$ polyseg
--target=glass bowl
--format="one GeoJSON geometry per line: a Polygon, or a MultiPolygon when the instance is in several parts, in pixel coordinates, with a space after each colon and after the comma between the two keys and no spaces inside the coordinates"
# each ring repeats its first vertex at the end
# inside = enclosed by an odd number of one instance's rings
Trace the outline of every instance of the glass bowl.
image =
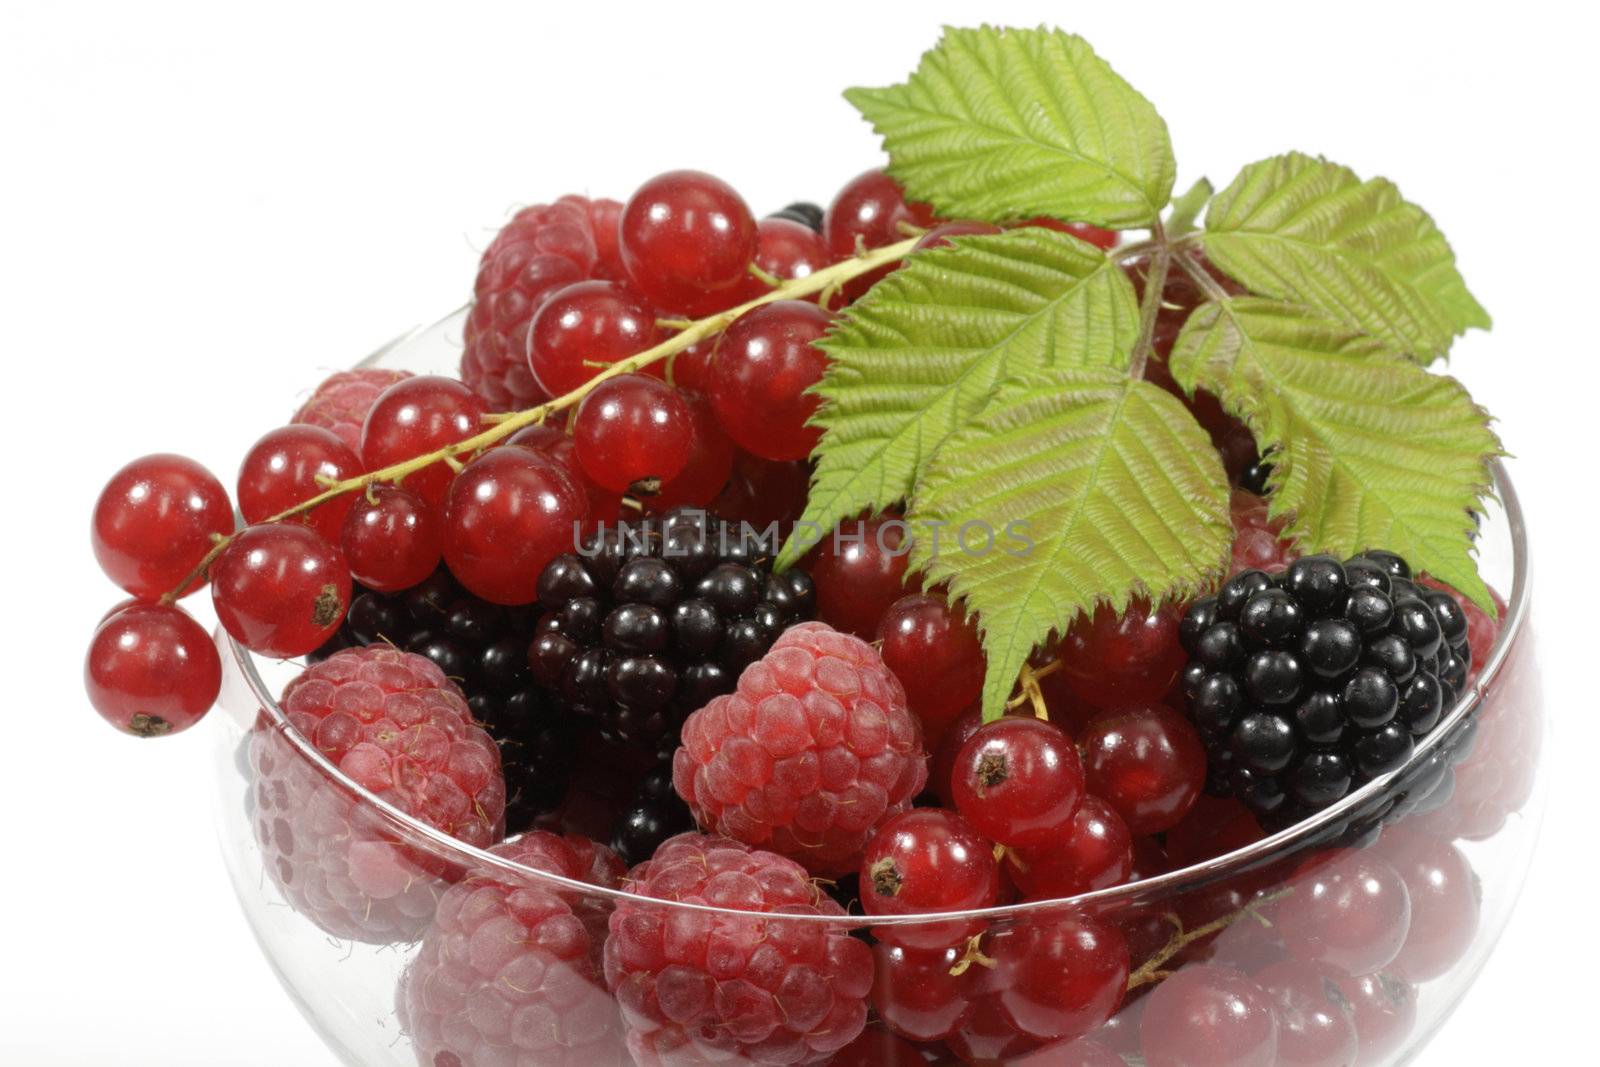
{"type": "MultiPolygon", "coordinates": [[[[1181,868],[1074,898],[932,917],[760,913],[669,902],[560,877],[459,842],[409,817],[345,778],[286,721],[275,697],[300,668],[229,647],[220,714],[213,714],[221,846],[246,917],[283,985],[332,1050],[347,1064],[441,1067],[552,1067],[556,1065],[1010,1063],[1080,1067],[1302,1063],[1399,1064],[1410,1058],[1445,1021],[1488,958],[1520,891],[1540,820],[1541,695],[1528,619],[1527,542],[1515,494],[1503,468],[1495,468],[1498,500],[1480,530],[1481,570],[1508,605],[1494,650],[1408,764],[1313,818],[1262,839],[1227,802],[1206,800],[1165,843],[1181,868]],[[650,987],[628,977],[631,955],[691,930],[723,947],[706,974],[669,969],[650,987]],[[895,949],[889,944],[948,942],[951,925],[976,936],[948,953],[895,949]],[[732,1021],[717,1027],[693,1025],[696,1010],[712,1002],[732,1021]],[[770,963],[788,984],[762,986],[753,973],[770,963]]],[[[462,312],[380,349],[367,364],[453,373],[462,312]]]]}

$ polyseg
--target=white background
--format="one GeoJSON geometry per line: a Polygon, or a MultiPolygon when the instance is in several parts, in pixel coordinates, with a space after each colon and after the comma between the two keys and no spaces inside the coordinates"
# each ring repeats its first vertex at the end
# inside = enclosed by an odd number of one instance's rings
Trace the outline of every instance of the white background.
{"type": "Polygon", "coordinates": [[[409,326],[441,315],[467,296],[478,250],[510,207],[576,190],[623,198],[640,179],[674,166],[702,167],[732,180],[760,212],[801,196],[825,200],[843,180],[878,160],[875,141],[839,96],[842,87],[901,79],[944,22],[1057,23],[1082,33],[1161,109],[1174,133],[1182,187],[1202,172],[1223,185],[1242,162],[1299,147],[1393,179],[1437,218],[1497,328],[1460,343],[1451,367],[1497,415],[1531,519],[1541,589],[1536,608],[1557,743],[1548,746],[1553,810],[1522,908],[1491,967],[1421,1063],[1541,1062],[1540,1045],[1592,1030],[1595,721],[1593,560],[1596,173],[1592,36],[1566,5],[1277,4],[857,3],[792,5],[591,3],[510,7],[270,4],[248,14],[219,5],[0,4],[0,281],[6,480],[0,788],[4,825],[0,1061],[16,1064],[323,1064],[331,1061],[279,990],[239,917],[212,840],[206,729],[156,745],[132,742],[103,727],[80,694],[81,653],[96,618],[120,596],[98,573],[87,547],[87,516],[100,483],[127,458],[155,450],[185,451],[230,480],[249,442],[287,417],[310,384],[409,326]]]}

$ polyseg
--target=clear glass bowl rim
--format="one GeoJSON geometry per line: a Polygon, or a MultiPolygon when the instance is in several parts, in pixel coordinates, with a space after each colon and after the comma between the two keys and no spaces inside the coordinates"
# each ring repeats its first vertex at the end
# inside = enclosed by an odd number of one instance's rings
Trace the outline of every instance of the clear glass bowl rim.
{"type": "MultiPolygon", "coordinates": [[[[1498,459],[1490,465],[1494,490],[1502,505],[1511,538],[1513,581],[1503,626],[1486,664],[1435,730],[1423,739],[1407,764],[1371,782],[1315,816],[1240,849],[1154,877],[1070,897],[954,912],[919,913],[894,916],[782,914],[784,921],[813,922],[850,928],[940,922],[969,918],[986,923],[1055,909],[1108,909],[1154,895],[1176,895],[1291,855],[1303,844],[1380,797],[1393,784],[1422,763],[1436,745],[1477,708],[1506,663],[1510,649],[1525,628],[1531,594],[1526,529],[1520,503],[1504,466],[1498,459]]],[[[669,901],[570,879],[526,866],[461,841],[409,815],[348,778],[290,724],[257,669],[252,654],[230,637],[228,641],[233,658],[272,726],[298,754],[404,840],[425,842],[429,852],[479,876],[499,874],[514,882],[539,882],[591,896],[646,905],[729,915],[750,915],[749,911],[685,902],[669,901]]]]}

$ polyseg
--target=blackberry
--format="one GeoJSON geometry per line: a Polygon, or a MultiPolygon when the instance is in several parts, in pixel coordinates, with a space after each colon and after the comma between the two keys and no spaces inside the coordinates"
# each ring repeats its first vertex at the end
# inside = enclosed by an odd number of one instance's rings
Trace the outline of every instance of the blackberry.
{"type": "Polygon", "coordinates": [[[792,203],[768,216],[770,218],[780,218],[799,223],[815,231],[820,233],[823,227],[824,211],[818,204],[801,201],[792,203]]]}
{"type": "Polygon", "coordinates": [[[1273,469],[1273,464],[1265,460],[1259,460],[1246,466],[1240,474],[1238,484],[1240,488],[1260,497],[1266,497],[1268,490],[1268,480],[1273,469]]]}
{"type": "Polygon", "coordinates": [[[537,584],[541,609],[528,655],[533,675],[591,722],[604,738],[663,755],[672,753],[682,720],[715,697],[731,691],[744,667],[760,658],[788,625],[811,618],[816,595],[809,575],[798,569],[774,575],[769,561],[771,546],[760,542],[747,525],[725,522],[698,509],[678,508],[655,520],[604,528],[590,535],[575,553],[556,557],[543,571],[537,584]]]}
{"type": "Polygon", "coordinates": [[[1268,825],[1283,826],[1337,802],[1361,784],[1397,769],[1411,757],[1417,740],[1433,731],[1464,687],[1471,663],[1464,614],[1453,596],[1417,586],[1406,561],[1392,552],[1371,550],[1342,563],[1326,555],[1302,557],[1276,577],[1251,569],[1231,577],[1216,594],[1192,603],[1180,625],[1180,638],[1191,660],[1181,676],[1187,709],[1208,751],[1207,791],[1244,800],[1268,825]]]}
{"type": "Polygon", "coordinates": [[[537,607],[508,608],[490,603],[467,593],[443,567],[421,583],[391,595],[358,589],[340,631],[311,657],[315,662],[344,647],[388,644],[427,657],[461,686],[474,717],[498,743],[507,785],[507,828],[512,834],[530,828],[538,816],[558,808],[567,791],[582,724],[535,680],[527,659],[539,615],[537,607]]]}
{"type": "Polygon", "coordinates": [[[688,807],[673,787],[671,762],[659,763],[643,780],[635,796],[614,827],[610,846],[630,867],[650,858],[662,842],[675,835],[694,829],[694,821],[688,807]]]}

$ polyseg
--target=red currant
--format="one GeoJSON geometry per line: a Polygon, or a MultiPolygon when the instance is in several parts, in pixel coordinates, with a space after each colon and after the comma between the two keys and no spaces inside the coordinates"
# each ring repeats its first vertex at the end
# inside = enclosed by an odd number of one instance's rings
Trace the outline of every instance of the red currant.
{"type": "Polygon", "coordinates": [[[1042,848],[1009,850],[1006,856],[1006,871],[1011,880],[1028,900],[1058,899],[1122,884],[1130,879],[1134,864],[1133,839],[1116,810],[1097,796],[1086,794],[1064,835],[1042,848]]]}
{"type": "Polygon", "coordinates": [[[1126,1067],[1126,1062],[1119,1054],[1097,1041],[1085,1037],[1047,1046],[1016,1060],[1017,1067],[1126,1067]]]}
{"type": "Polygon", "coordinates": [[[579,482],[555,460],[523,448],[500,448],[487,453],[470,462],[452,484],[445,515],[443,545],[445,562],[456,579],[470,592],[494,603],[518,606],[536,600],[538,576],[547,564],[560,553],[572,551],[587,513],[587,499],[579,482]]]}
{"type": "Polygon", "coordinates": [[[1268,966],[1253,977],[1272,1003],[1278,1022],[1278,1042],[1277,1063],[1283,1067],[1349,1067],[1356,1062],[1358,1047],[1357,1031],[1351,1012],[1337,986],[1337,977],[1313,965],[1287,961],[1268,966]]]}
{"type": "Polygon", "coordinates": [[[174,606],[136,602],[113,613],[97,628],[86,657],[84,675],[91,704],[112,726],[138,737],[152,737],[181,732],[200,720],[216,700],[221,686],[221,663],[215,644],[203,628],[183,610],[174,606]]]}
{"type": "MultiPolygon", "coordinates": [[[[260,523],[323,492],[328,487],[317,479],[341,481],[361,473],[361,463],[353,450],[331,431],[315,426],[297,424],[274,429],[258,440],[245,456],[238,476],[237,501],[246,523],[260,523]]],[[[354,496],[347,492],[294,519],[308,525],[327,540],[336,542],[354,496]]]]}
{"type": "Polygon", "coordinates": [[[964,956],[961,948],[921,951],[881,942],[873,946],[876,975],[870,994],[873,1006],[881,1020],[894,1032],[913,1041],[932,1042],[943,1040],[967,1023],[973,1012],[971,970],[959,975],[951,975],[964,956]]]}
{"type": "MultiPolygon", "coordinates": [[[[900,915],[929,912],[970,910],[994,906],[999,892],[998,870],[992,848],[962,816],[943,809],[919,808],[902,813],[885,822],[866,847],[860,867],[861,905],[868,915],[900,915]]],[[[872,932],[881,941],[924,950],[940,949],[965,940],[982,930],[981,922],[961,921],[876,926],[872,932]]]]}
{"type": "Polygon", "coordinates": [[[576,455],[586,475],[603,488],[622,493],[641,481],[653,483],[646,490],[652,492],[684,470],[694,444],[691,417],[687,406],[674,389],[659,380],[637,375],[624,375],[599,383],[581,402],[575,422],[576,455]]]}
{"type": "Polygon", "coordinates": [[[996,980],[1001,1011],[1020,1033],[1039,1041],[1062,1041],[1084,1036],[1108,1020],[1116,1011],[1125,995],[1130,966],[1128,945],[1117,927],[1085,915],[1052,915],[1024,919],[993,934],[985,949],[996,962],[996,980]]]}
{"type": "Polygon", "coordinates": [[[1070,740],[1054,725],[1032,717],[1008,716],[983,724],[957,753],[951,785],[957,809],[986,837],[1011,847],[1043,847],[1060,841],[1084,796],[1084,776],[1079,757],[1070,740]]]}
{"type": "Polygon", "coordinates": [[[211,566],[213,602],[221,625],[242,645],[264,655],[290,659],[316,650],[337,630],[351,602],[351,575],[338,551],[310,528],[294,524],[274,523],[250,526],[235,536],[211,566]]]}
{"type": "Polygon", "coordinates": [[[646,502],[652,511],[660,512],[679,506],[706,507],[727,484],[733,468],[735,449],[717,420],[709,399],[699,393],[680,390],[678,394],[687,409],[691,434],[691,447],[683,469],[674,477],[664,482],[658,493],[646,502]]]}
{"type": "MultiPolygon", "coordinates": [[[[650,348],[663,339],[655,310],[633,290],[619,282],[592,280],[574,283],[555,292],[532,319],[528,362],[541,387],[552,396],[561,396],[583,385],[610,364],[650,348]]],[[[655,364],[647,373],[661,373],[655,364]]]]}
{"type": "Polygon", "coordinates": [[[1396,959],[1407,937],[1412,911],[1409,893],[1400,872],[1371,849],[1321,852],[1306,858],[1289,884],[1291,892],[1276,904],[1275,919],[1289,953],[1303,962],[1319,963],[1347,975],[1373,974],[1396,959]]]}
{"type": "Polygon", "coordinates": [[[389,593],[398,592],[421,582],[436,570],[442,556],[442,525],[439,513],[409,491],[391,486],[374,486],[366,493],[352,494],[355,498],[342,526],[340,546],[353,578],[369,589],[389,593]]]}
{"type": "Polygon", "coordinates": [[[1254,814],[1238,800],[1217,798],[1203,794],[1195,800],[1188,814],[1164,834],[1165,847],[1174,869],[1194,865],[1246,847],[1266,837],[1254,814]]]}
{"type": "Polygon", "coordinates": [[[835,628],[870,641],[874,638],[880,621],[892,603],[906,593],[905,578],[908,568],[910,547],[906,524],[896,516],[882,516],[871,519],[844,523],[824,537],[810,568],[817,590],[817,617],[835,628]]]}
{"type": "Polygon", "coordinates": [[[955,804],[952,786],[953,773],[957,756],[968,740],[983,725],[982,706],[975,702],[952,719],[937,742],[931,744],[933,754],[927,786],[938,798],[943,807],[954,808],[955,804]]]}
{"type": "Polygon", "coordinates": [[[1156,986],[1150,995],[1140,1025],[1141,1049],[1148,1067],[1275,1067],[1279,1029],[1270,999],[1257,984],[1231,968],[1202,965],[1182,968],[1156,986]]]}
{"type": "Polygon", "coordinates": [[[1025,221],[1023,225],[1044,228],[1068,234],[1108,252],[1118,244],[1119,236],[1117,232],[1082,222],[1067,222],[1047,217],[1037,217],[1025,221]]]}
{"type": "Polygon", "coordinates": [[[1415,1028],[1418,1011],[1416,988],[1402,977],[1386,972],[1351,979],[1335,978],[1339,993],[1350,1009],[1357,1033],[1359,1052],[1358,1067],[1373,1067],[1388,1062],[1390,1056],[1402,1046],[1415,1028]]]}
{"type": "Polygon", "coordinates": [[[974,621],[939,597],[913,593],[894,602],[881,618],[877,632],[883,661],[902,683],[910,708],[921,719],[926,743],[935,748],[950,722],[981,695],[985,672],[985,659],[974,621]]]}
{"type": "Polygon", "coordinates": [[[919,1048],[905,1039],[877,1024],[869,1024],[857,1037],[827,1060],[829,1067],[924,1067],[925,1061],[919,1048]]]}
{"type": "Polygon", "coordinates": [[[1411,904],[1411,921],[1403,946],[1389,969],[1417,983],[1432,980],[1449,972],[1466,954],[1475,940],[1480,918],[1480,902],[1471,865],[1461,851],[1452,843],[1401,829],[1387,829],[1376,850],[1390,860],[1403,878],[1411,904]]]}
{"type": "MultiPolygon", "coordinates": [[[[482,400],[460,381],[439,376],[417,376],[399,381],[380,394],[369,412],[362,431],[361,458],[367,470],[376,470],[424,455],[478,434],[483,428],[481,424],[485,411],[482,400]]],[[[403,485],[434,508],[442,505],[452,477],[452,469],[441,460],[404,476],[403,485]]]]}
{"type": "Polygon", "coordinates": [[[1071,736],[1075,736],[1099,710],[1081,701],[1058,668],[1054,668],[1058,642],[1053,642],[1036,648],[1028,663],[1037,672],[1043,672],[1037,679],[1046,707],[1048,719],[1058,725],[1071,736]]]}
{"type": "Polygon", "coordinates": [[[626,204],[620,220],[620,247],[623,264],[635,287],[658,306],[696,318],[733,305],[757,250],[757,224],[747,204],[730,185],[708,174],[688,169],[665,173],[646,181],[626,204]]]}
{"type": "Polygon", "coordinates": [[[778,462],[761,459],[741,450],[735,450],[732,473],[727,483],[708,509],[731,521],[748,523],[759,531],[774,523],[785,525],[798,519],[805,508],[810,473],[808,465],[801,461],[778,462]]]}
{"type": "MultiPolygon", "coordinates": [[[[754,260],[755,265],[767,274],[781,281],[806,277],[829,265],[832,261],[828,246],[820,234],[803,224],[784,218],[767,218],[758,222],[758,245],[754,260]]],[[[740,293],[740,302],[758,298],[770,290],[769,283],[752,275],[746,281],[740,293]]]]}
{"type": "Polygon", "coordinates": [[[918,240],[913,250],[918,251],[927,249],[952,246],[951,238],[960,236],[997,234],[1002,232],[1001,228],[987,222],[960,220],[941,224],[930,230],[918,240]]]}
{"type": "Polygon", "coordinates": [[[548,456],[559,464],[581,484],[589,501],[588,516],[591,521],[615,522],[619,516],[622,493],[600,487],[587,477],[577,459],[575,438],[548,423],[535,423],[518,430],[506,439],[503,444],[527,449],[548,456]]]}
{"type": "Polygon", "coordinates": [[[713,383],[713,355],[722,335],[718,334],[711,337],[702,339],[674,353],[660,364],[654,365],[663,368],[663,375],[677,388],[699,392],[708,396],[713,383]]]}
{"type": "Polygon", "coordinates": [[[1183,819],[1198,798],[1205,783],[1207,764],[1204,748],[1192,724],[1184,716],[1163,705],[1153,704],[1100,713],[1086,725],[1078,740],[1082,752],[1088,789],[1107,800],[1120,814],[1133,834],[1142,836],[1167,831],[1183,819]]]}
{"type": "MultiPolygon", "coordinates": [[[[112,476],[98,498],[93,512],[92,541],[97,562],[112,581],[137,597],[153,599],[175,589],[211,549],[214,535],[225,535],[234,529],[233,511],[222,484],[201,465],[183,456],[156,453],[130,462],[112,476]]],[[[186,592],[201,587],[202,579],[186,592]]]]}
{"type": "MultiPolygon", "coordinates": [[[[906,202],[903,187],[881,170],[870,170],[854,178],[841,189],[828,208],[824,220],[823,234],[834,259],[838,260],[856,254],[858,246],[871,249],[905,240],[902,224],[923,228],[931,227],[935,221],[932,207],[920,202],[906,202]]],[[[852,302],[895,267],[891,265],[852,280],[843,287],[846,298],[852,302]]]]}
{"type": "Polygon", "coordinates": [[[805,391],[821,379],[827,359],[814,343],[827,331],[832,315],[814,304],[802,301],[778,301],[747,312],[729,327],[718,344],[712,367],[711,398],[718,417],[732,439],[749,452],[770,460],[797,460],[806,458],[821,437],[821,429],[807,424],[821,401],[805,391]]]}
{"type": "Polygon", "coordinates": [[[1134,882],[1152,878],[1175,869],[1167,850],[1162,842],[1152,837],[1133,837],[1131,850],[1132,866],[1127,881],[1134,882]]]}
{"type": "Polygon", "coordinates": [[[1018,1031],[1015,1024],[1008,1018],[995,994],[977,998],[970,1016],[963,1026],[945,1040],[949,1048],[963,1063],[975,1065],[1010,1064],[1023,1054],[1037,1049],[1039,1041],[1018,1031]]]}
{"type": "Polygon", "coordinates": [[[1170,603],[1152,607],[1146,602],[1136,600],[1120,615],[1106,605],[1099,606],[1091,617],[1079,617],[1060,643],[1058,652],[1065,681],[1082,701],[1102,710],[1158,702],[1167,692],[1187,658],[1178,640],[1179,611],[1170,603]]]}

